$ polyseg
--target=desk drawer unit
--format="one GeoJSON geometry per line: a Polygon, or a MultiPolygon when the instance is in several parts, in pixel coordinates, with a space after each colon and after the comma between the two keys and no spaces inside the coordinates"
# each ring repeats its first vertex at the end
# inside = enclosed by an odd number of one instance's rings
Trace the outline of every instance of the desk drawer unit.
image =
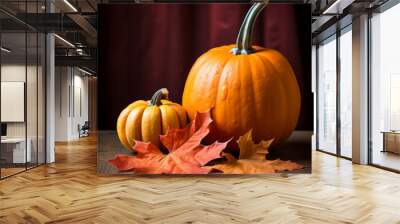
{"type": "Polygon", "coordinates": [[[386,152],[390,152],[400,154],[400,132],[383,132],[383,147],[384,145],[383,151],[386,152]]]}
{"type": "Polygon", "coordinates": [[[28,145],[27,149],[25,146],[26,144],[25,140],[21,140],[17,139],[18,140],[2,140],[1,145],[1,157],[2,163],[9,164],[18,164],[27,162],[31,162],[31,156],[32,158],[31,149],[31,142],[29,138],[28,141],[28,145]]]}

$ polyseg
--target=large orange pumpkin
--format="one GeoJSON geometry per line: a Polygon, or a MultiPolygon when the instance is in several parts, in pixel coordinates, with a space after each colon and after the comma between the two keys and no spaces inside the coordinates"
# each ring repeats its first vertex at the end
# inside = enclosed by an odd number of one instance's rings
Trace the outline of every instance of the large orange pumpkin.
{"type": "Polygon", "coordinates": [[[298,84],[293,70],[287,59],[278,51],[257,46],[251,46],[251,35],[254,22],[258,14],[265,7],[266,3],[255,3],[249,11],[240,29],[236,45],[228,45],[214,48],[200,56],[192,67],[186,81],[183,96],[183,106],[192,120],[197,111],[202,112],[212,109],[212,116],[215,122],[214,139],[222,140],[233,137],[237,138],[253,128],[253,135],[256,141],[275,138],[278,142],[288,137],[296,126],[298,120],[300,108],[300,93],[298,84]]]}
{"type": "Polygon", "coordinates": [[[172,102],[166,99],[168,98],[168,90],[164,88],[157,91],[153,96],[150,101],[139,100],[132,103],[121,112],[117,121],[117,133],[121,143],[127,148],[132,150],[136,140],[152,143],[158,147],[160,143],[159,136],[166,133],[169,128],[183,128],[187,123],[187,117],[186,112],[181,105],[172,102]]]}

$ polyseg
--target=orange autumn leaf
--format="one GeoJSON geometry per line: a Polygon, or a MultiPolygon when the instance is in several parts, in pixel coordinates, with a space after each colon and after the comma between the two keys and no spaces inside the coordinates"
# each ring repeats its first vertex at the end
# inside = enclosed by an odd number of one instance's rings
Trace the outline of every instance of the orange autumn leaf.
{"type": "Polygon", "coordinates": [[[254,144],[252,137],[252,132],[251,130],[245,134],[238,139],[238,143],[240,150],[239,160],[229,153],[225,153],[224,156],[227,160],[227,162],[222,164],[218,164],[211,167],[224,173],[229,174],[257,174],[274,173],[287,170],[290,171],[303,168],[303,166],[294,162],[289,161],[275,160],[266,160],[266,156],[268,153],[269,146],[270,146],[274,139],[266,141],[262,141],[258,144],[254,144]]]}
{"type": "Polygon", "coordinates": [[[169,153],[164,155],[154,144],[136,141],[134,148],[137,153],[137,156],[118,155],[109,162],[121,171],[134,171],[135,173],[152,174],[208,174],[213,168],[205,166],[210,161],[221,157],[221,153],[229,141],[221,143],[216,142],[209,146],[205,146],[201,144],[202,139],[209,133],[209,126],[212,121],[209,111],[205,113],[197,113],[191,123],[183,129],[172,129],[168,130],[167,134],[160,136],[161,143],[168,149],[169,153]]]}

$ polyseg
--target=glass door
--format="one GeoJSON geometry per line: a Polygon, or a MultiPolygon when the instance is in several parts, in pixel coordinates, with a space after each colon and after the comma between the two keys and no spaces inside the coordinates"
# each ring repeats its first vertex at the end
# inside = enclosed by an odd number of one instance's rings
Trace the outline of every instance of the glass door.
{"type": "Polygon", "coordinates": [[[318,123],[317,132],[317,149],[323,151],[336,154],[337,148],[337,137],[336,109],[337,111],[336,102],[337,88],[336,84],[337,80],[337,69],[336,63],[337,59],[336,54],[337,50],[336,43],[336,36],[333,36],[326,41],[318,46],[317,53],[317,61],[318,65],[317,74],[317,87],[318,95],[317,100],[318,114],[317,125],[318,123]]]}
{"type": "Polygon", "coordinates": [[[341,31],[341,35],[339,39],[339,46],[340,78],[340,89],[339,93],[340,99],[340,140],[340,156],[351,158],[352,156],[352,33],[351,26],[349,26],[341,31]]]}
{"type": "Polygon", "coordinates": [[[321,151],[349,159],[352,157],[352,26],[349,25],[318,45],[317,52],[317,117],[317,149],[321,151]]]}

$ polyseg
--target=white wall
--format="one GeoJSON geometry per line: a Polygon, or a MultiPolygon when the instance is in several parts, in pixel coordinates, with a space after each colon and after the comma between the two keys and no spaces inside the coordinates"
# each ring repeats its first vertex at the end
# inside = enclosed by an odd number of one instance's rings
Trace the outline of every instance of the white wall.
{"type": "Polygon", "coordinates": [[[85,121],[88,121],[88,77],[84,76],[84,74],[75,68],[69,67],[56,67],[55,100],[55,141],[67,141],[79,138],[78,125],[83,125],[85,121]]]}
{"type": "Polygon", "coordinates": [[[56,67],[55,70],[55,141],[67,141],[68,139],[69,126],[68,122],[69,116],[69,98],[68,94],[70,81],[69,68],[65,67],[56,67]]]}
{"type": "MultiPolygon", "coordinates": [[[[25,82],[25,76],[26,74],[25,69],[25,65],[11,64],[9,65],[2,65],[1,68],[1,81],[18,81],[25,82]]],[[[11,123],[7,123],[7,137],[25,137],[25,123],[23,122],[13,122],[11,123]]],[[[32,69],[32,67],[28,67],[28,71],[32,69]]],[[[6,108],[0,108],[3,110],[6,108]]]]}
{"type": "MultiPolygon", "coordinates": [[[[7,122],[7,137],[12,138],[25,138],[25,134],[30,139],[32,154],[33,162],[36,162],[36,153],[39,153],[39,163],[44,163],[44,148],[45,142],[44,136],[45,132],[44,127],[45,123],[44,118],[44,75],[42,72],[42,67],[38,67],[30,65],[26,67],[25,64],[3,64],[1,67],[1,81],[17,81],[26,83],[26,108],[22,108],[26,110],[27,120],[24,122],[7,122]]],[[[7,110],[7,108],[1,108],[1,110],[7,110]]]]}
{"type": "Polygon", "coordinates": [[[88,121],[88,77],[86,76],[82,76],[82,72],[81,74],[79,71],[78,76],[75,69],[74,81],[73,83],[74,89],[73,94],[75,95],[73,96],[74,102],[74,108],[72,109],[73,113],[72,126],[73,127],[71,131],[72,136],[77,137],[79,133],[77,128],[78,124],[83,125],[85,121],[88,121]]]}
{"type": "MultiPolygon", "coordinates": [[[[36,96],[36,66],[28,66],[26,69],[25,65],[11,64],[1,65],[1,81],[14,81],[23,82],[27,83],[27,98],[27,109],[29,113],[27,113],[28,127],[33,127],[36,131],[36,123],[37,117],[36,113],[32,113],[32,111],[36,110],[37,101],[36,96]],[[28,83],[25,79],[26,74],[26,70],[27,68],[27,75],[28,83]]],[[[7,124],[7,135],[10,137],[25,137],[25,122],[12,122],[7,124]]],[[[3,110],[7,108],[2,108],[3,110]]],[[[30,133],[28,129],[28,134],[30,133]]]]}

